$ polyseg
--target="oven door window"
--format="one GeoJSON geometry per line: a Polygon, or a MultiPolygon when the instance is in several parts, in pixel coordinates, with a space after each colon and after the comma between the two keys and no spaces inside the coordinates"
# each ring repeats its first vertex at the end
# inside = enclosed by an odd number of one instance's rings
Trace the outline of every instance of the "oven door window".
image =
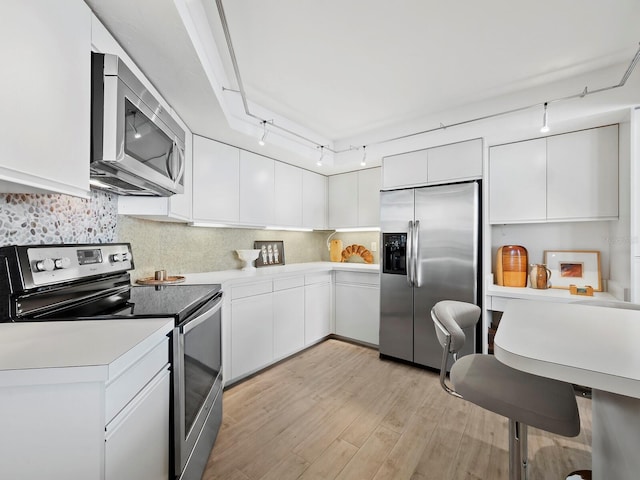
{"type": "Polygon", "coordinates": [[[190,432],[199,413],[221,370],[221,321],[220,310],[216,309],[213,313],[205,314],[211,316],[207,320],[200,322],[194,328],[189,328],[189,323],[185,325],[183,337],[183,352],[185,407],[185,432],[190,432]]]}
{"type": "Polygon", "coordinates": [[[143,163],[150,168],[173,180],[177,179],[180,169],[180,154],[179,149],[175,147],[173,140],[155,123],[148,118],[141,110],[125,97],[125,134],[124,147],[127,154],[143,163]]]}

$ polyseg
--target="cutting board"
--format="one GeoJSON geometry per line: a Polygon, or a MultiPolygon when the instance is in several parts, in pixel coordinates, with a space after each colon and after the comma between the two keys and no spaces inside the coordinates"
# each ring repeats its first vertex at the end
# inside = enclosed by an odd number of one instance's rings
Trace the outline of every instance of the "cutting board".
{"type": "Polygon", "coordinates": [[[330,240],[330,261],[335,262],[342,262],[342,255],[343,245],[342,240],[336,239],[330,240]]]}

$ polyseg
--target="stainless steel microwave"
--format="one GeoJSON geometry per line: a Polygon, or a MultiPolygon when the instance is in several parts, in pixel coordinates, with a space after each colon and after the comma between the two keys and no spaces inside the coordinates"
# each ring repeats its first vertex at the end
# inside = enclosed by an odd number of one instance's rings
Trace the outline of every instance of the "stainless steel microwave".
{"type": "Polygon", "coordinates": [[[92,75],[91,154],[90,173],[92,186],[122,195],[166,196],[184,192],[185,146],[185,132],[117,55],[92,53],[92,75]]]}

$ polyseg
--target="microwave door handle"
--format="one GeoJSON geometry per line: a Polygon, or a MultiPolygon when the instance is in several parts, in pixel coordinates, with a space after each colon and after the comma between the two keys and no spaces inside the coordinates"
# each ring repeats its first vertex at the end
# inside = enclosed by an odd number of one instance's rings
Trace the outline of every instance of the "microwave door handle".
{"type": "Polygon", "coordinates": [[[406,273],[406,277],[409,287],[413,287],[413,277],[412,273],[413,259],[413,243],[412,239],[413,235],[413,221],[409,221],[408,225],[408,229],[406,242],[405,255],[406,267],[405,265],[406,273]]]}
{"type": "Polygon", "coordinates": [[[178,157],[180,165],[177,177],[173,179],[176,184],[179,183],[180,180],[183,176],[185,168],[186,161],[185,156],[183,151],[175,141],[174,144],[174,148],[178,157]]]}
{"type": "Polygon", "coordinates": [[[174,183],[178,183],[184,171],[185,166],[184,157],[181,150],[176,142],[174,141],[170,150],[166,158],[165,164],[165,168],[167,175],[174,183]],[[172,167],[173,161],[175,154],[177,156],[179,163],[178,175],[174,175],[174,172],[172,167]]]}

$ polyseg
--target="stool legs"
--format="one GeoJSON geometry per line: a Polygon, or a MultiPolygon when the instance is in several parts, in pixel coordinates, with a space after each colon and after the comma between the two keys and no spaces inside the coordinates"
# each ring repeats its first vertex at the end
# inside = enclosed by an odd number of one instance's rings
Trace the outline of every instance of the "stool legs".
{"type": "Polygon", "coordinates": [[[509,480],[528,480],[527,432],[527,425],[511,419],[509,419],[509,480]]]}

